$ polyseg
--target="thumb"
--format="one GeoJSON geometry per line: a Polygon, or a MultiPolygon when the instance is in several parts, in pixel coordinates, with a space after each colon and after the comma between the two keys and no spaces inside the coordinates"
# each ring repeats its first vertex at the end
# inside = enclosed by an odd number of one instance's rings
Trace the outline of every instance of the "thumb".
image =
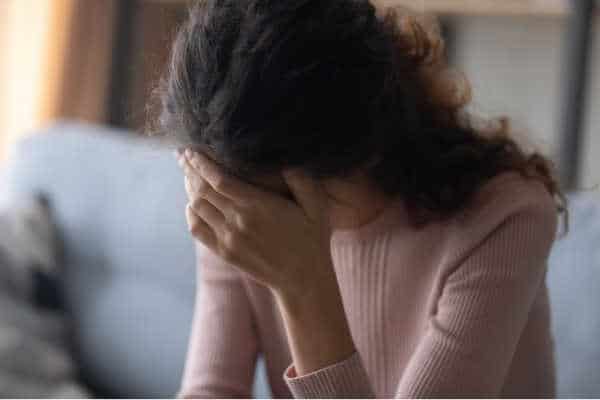
{"type": "Polygon", "coordinates": [[[327,205],[325,193],[321,183],[299,169],[288,169],[283,171],[282,175],[295,198],[310,219],[317,220],[321,219],[327,205]]]}

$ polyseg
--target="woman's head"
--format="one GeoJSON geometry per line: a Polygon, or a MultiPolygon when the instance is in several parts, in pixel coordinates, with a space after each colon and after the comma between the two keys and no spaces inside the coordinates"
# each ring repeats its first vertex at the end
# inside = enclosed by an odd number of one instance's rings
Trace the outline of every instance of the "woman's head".
{"type": "Polygon", "coordinates": [[[465,204],[469,197],[488,179],[505,170],[514,169],[542,180],[553,194],[560,196],[549,162],[537,154],[527,156],[508,136],[504,126],[484,135],[471,126],[461,109],[469,100],[468,83],[444,64],[443,44],[435,25],[404,11],[389,10],[381,15],[368,0],[205,0],[197,3],[175,40],[169,70],[157,92],[160,100],[159,130],[178,147],[190,147],[208,154],[233,173],[245,179],[276,174],[288,167],[300,167],[316,178],[345,178],[357,171],[365,172],[385,194],[402,197],[422,220],[448,216],[465,204]]]}
{"type": "Polygon", "coordinates": [[[176,135],[177,142],[184,142],[200,150],[211,151],[218,160],[242,174],[269,173],[281,170],[285,166],[300,166],[319,174],[338,174],[364,162],[370,156],[371,120],[370,109],[383,88],[391,65],[391,44],[375,15],[373,7],[366,1],[329,0],[277,1],[210,1],[200,1],[191,12],[188,22],[181,30],[174,45],[170,70],[163,92],[164,107],[161,122],[164,128],[176,135]]]}

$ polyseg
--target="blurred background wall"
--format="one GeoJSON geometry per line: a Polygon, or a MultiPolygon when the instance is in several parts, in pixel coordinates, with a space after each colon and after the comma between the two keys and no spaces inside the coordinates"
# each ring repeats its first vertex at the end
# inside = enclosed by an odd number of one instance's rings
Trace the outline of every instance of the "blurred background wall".
{"type": "MultiPolygon", "coordinates": [[[[471,81],[474,91],[474,107],[491,114],[505,114],[511,117],[516,125],[522,126],[529,134],[531,139],[543,150],[557,158],[560,150],[561,121],[566,102],[562,91],[564,86],[566,19],[564,15],[546,15],[542,16],[475,16],[459,18],[454,25],[456,61],[463,69],[471,81]]],[[[600,182],[600,24],[596,15],[592,28],[592,40],[590,48],[589,78],[586,90],[587,99],[582,117],[582,150],[580,164],[581,172],[580,187],[592,187],[600,182]]]]}
{"type": "Polygon", "coordinates": [[[52,20],[56,18],[52,13],[59,8],[59,4],[46,1],[35,3],[31,1],[5,0],[0,3],[0,150],[4,151],[7,145],[24,130],[30,128],[34,125],[34,121],[43,119],[44,107],[42,99],[47,96],[55,79],[54,75],[56,69],[50,70],[53,64],[46,59],[49,52],[49,48],[61,39],[56,36],[56,42],[51,43],[50,37],[55,35],[50,31],[53,27],[52,20]]]}
{"type": "MultiPolygon", "coordinates": [[[[0,5],[0,161],[5,158],[7,146],[17,138],[54,119],[74,119],[142,130],[146,115],[145,106],[149,94],[163,68],[177,24],[184,19],[188,2],[180,0],[1,0],[0,5]]],[[[408,5],[422,11],[436,12],[441,16],[447,36],[451,60],[466,72],[474,87],[474,100],[472,108],[492,116],[506,114],[543,151],[557,159],[560,152],[565,103],[565,64],[568,59],[567,26],[574,0],[375,0],[379,6],[408,5]]],[[[600,43],[597,10],[592,22],[589,50],[589,77],[584,92],[587,100],[583,104],[579,187],[591,187],[600,182],[600,134],[600,116],[594,111],[600,109],[600,43]]]]}
{"type": "Polygon", "coordinates": [[[0,159],[5,159],[8,146],[19,137],[56,119],[70,119],[135,128],[143,126],[145,100],[167,56],[169,41],[178,23],[185,14],[185,3],[179,1],[114,0],[1,0],[0,5],[0,159]]]}

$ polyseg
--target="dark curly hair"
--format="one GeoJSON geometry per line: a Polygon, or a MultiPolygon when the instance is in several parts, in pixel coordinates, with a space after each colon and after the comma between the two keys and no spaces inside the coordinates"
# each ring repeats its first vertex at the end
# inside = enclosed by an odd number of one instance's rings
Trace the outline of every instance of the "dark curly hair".
{"type": "Polygon", "coordinates": [[[444,55],[444,43],[434,18],[391,7],[381,13],[367,0],[203,0],[195,5],[175,40],[169,68],[156,92],[159,115],[151,132],[157,132],[176,146],[210,152],[224,167],[241,178],[278,172],[287,167],[300,167],[316,178],[343,177],[360,168],[388,195],[403,197],[417,225],[448,217],[466,205],[473,195],[486,181],[504,171],[513,170],[528,178],[540,180],[556,200],[557,212],[567,215],[566,200],[558,185],[553,165],[546,157],[534,152],[528,155],[509,135],[508,120],[502,118],[478,127],[464,109],[470,100],[470,88],[465,78],[447,65],[444,55]]]}

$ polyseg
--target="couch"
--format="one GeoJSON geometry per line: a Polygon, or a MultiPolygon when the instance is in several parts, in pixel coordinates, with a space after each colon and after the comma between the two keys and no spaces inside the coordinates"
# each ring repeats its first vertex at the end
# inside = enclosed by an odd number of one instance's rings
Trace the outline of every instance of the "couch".
{"type": "MultiPolygon", "coordinates": [[[[63,279],[65,308],[73,322],[72,346],[81,371],[81,379],[100,397],[171,397],[177,392],[184,362],[194,304],[195,286],[194,246],[186,227],[184,212],[186,201],[181,172],[171,152],[128,131],[69,122],[60,122],[18,142],[11,150],[9,160],[1,172],[0,183],[2,199],[9,202],[41,191],[50,198],[65,244],[63,279]]],[[[571,234],[557,242],[552,251],[547,281],[550,289],[556,345],[558,397],[599,397],[600,392],[600,206],[591,194],[572,196],[571,234]]],[[[262,358],[259,357],[253,396],[261,398],[270,396],[262,358]]]]}

